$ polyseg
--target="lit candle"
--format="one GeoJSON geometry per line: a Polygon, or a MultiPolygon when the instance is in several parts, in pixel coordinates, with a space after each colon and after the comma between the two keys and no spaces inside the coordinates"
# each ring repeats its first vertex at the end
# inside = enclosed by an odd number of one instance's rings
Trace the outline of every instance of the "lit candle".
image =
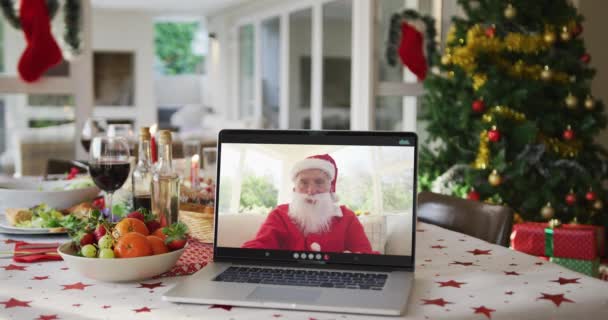
{"type": "Polygon", "coordinates": [[[150,128],[151,139],[150,144],[151,159],[152,163],[156,163],[158,158],[157,147],[155,136],[157,129],[157,124],[153,124],[150,128]]]}
{"type": "Polygon", "coordinates": [[[191,159],[190,176],[191,187],[194,189],[197,189],[199,185],[199,177],[200,163],[199,154],[194,154],[191,159]]]}

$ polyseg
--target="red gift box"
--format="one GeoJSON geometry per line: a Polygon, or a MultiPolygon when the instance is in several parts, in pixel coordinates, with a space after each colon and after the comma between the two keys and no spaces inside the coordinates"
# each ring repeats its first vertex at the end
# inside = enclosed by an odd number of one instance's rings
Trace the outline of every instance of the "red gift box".
{"type": "MultiPolygon", "coordinates": [[[[604,252],[604,228],[600,226],[573,224],[566,224],[553,229],[553,257],[558,257],[574,259],[591,260],[597,258],[600,254],[604,252]]],[[[549,227],[547,223],[541,223],[527,222],[514,225],[511,237],[511,248],[519,251],[538,256],[543,256],[550,255],[545,251],[546,237],[545,229],[549,227]]]]}

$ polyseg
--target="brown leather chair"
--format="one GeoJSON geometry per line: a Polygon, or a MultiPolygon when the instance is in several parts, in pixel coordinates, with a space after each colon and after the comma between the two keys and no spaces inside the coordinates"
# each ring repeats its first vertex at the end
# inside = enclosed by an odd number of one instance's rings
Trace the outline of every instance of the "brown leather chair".
{"type": "Polygon", "coordinates": [[[504,246],[508,246],[513,220],[513,213],[512,209],[503,206],[486,204],[482,202],[467,200],[450,196],[429,192],[421,192],[418,196],[417,216],[420,221],[436,225],[472,236],[486,241],[504,246]]]}

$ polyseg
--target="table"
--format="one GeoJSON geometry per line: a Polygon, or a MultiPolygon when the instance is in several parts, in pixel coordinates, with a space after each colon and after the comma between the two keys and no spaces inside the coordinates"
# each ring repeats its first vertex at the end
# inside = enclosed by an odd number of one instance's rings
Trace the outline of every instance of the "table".
{"type": "MultiPolygon", "coordinates": [[[[433,225],[418,223],[417,227],[415,284],[404,319],[572,319],[579,316],[585,319],[600,319],[608,315],[608,282],[588,277],[543,260],[433,225]]],[[[187,277],[163,278],[132,283],[104,283],[84,278],[67,269],[63,261],[28,264],[16,263],[9,259],[0,259],[0,319],[228,319],[320,319],[388,319],[384,317],[218,306],[175,304],[162,301],[161,295],[172,286],[187,277]]],[[[23,239],[0,234],[0,250],[12,249],[11,240],[23,239]]],[[[40,243],[49,239],[37,239],[40,243]]]]}

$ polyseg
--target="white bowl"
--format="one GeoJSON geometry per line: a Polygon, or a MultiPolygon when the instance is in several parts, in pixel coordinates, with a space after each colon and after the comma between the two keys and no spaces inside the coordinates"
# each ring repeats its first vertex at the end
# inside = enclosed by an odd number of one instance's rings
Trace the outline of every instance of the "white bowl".
{"type": "Polygon", "coordinates": [[[90,258],[77,256],[71,242],[63,243],[58,249],[58,252],[71,270],[74,270],[86,277],[97,280],[111,282],[119,282],[136,281],[150,278],[168,271],[174,266],[185,250],[185,247],[181,249],[163,254],[133,258],[118,258],[110,259],[90,258]]]}
{"type": "Polygon", "coordinates": [[[95,186],[70,190],[63,190],[68,185],[77,181],[75,180],[49,181],[39,181],[23,179],[11,179],[9,180],[0,182],[0,205],[1,209],[12,208],[29,208],[44,203],[52,208],[60,210],[68,208],[83,202],[92,200],[99,195],[100,189],[95,186]]]}

